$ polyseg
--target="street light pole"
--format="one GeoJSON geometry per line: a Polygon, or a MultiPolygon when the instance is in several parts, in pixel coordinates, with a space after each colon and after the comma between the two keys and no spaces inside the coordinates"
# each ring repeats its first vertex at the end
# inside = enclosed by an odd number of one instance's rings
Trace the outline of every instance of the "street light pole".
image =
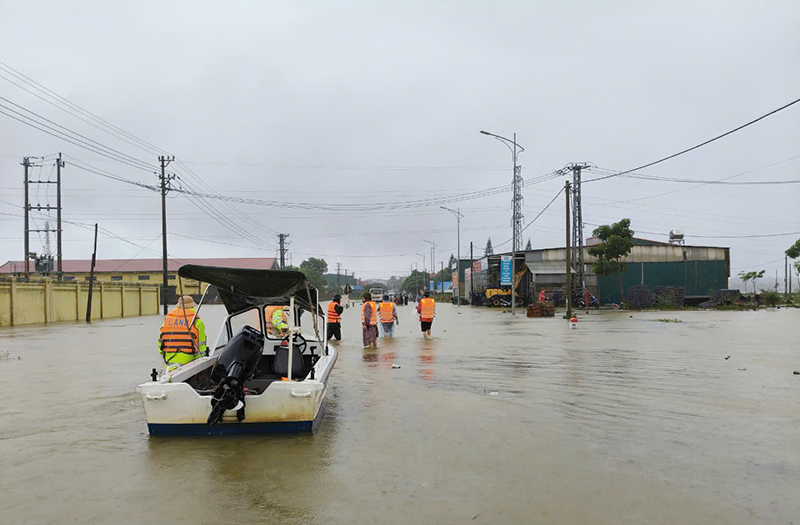
{"type": "Polygon", "coordinates": [[[516,310],[516,287],[515,276],[516,254],[517,250],[521,248],[520,244],[521,226],[522,217],[521,206],[522,199],[521,192],[521,181],[520,168],[517,163],[518,158],[518,154],[526,150],[516,142],[516,133],[513,134],[513,140],[482,130],[479,133],[493,137],[501,142],[508,147],[512,154],[513,174],[512,185],[513,189],[512,208],[512,227],[513,231],[512,246],[511,277],[511,313],[514,317],[516,310]]]}
{"type": "Polygon", "coordinates": [[[458,288],[455,290],[457,299],[457,304],[460,308],[460,287],[461,283],[460,272],[460,219],[464,216],[460,212],[460,208],[455,210],[442,206],[439,207],[443,209],[454,214],[457,220],[457,261],[456,272],[459,277],[458,288]]]}
{"type": "Polygon", "coordinates": [[[427,243],[431,246],[431,266],[434,277],[434,295],[436,291],[436,282],[435,259],[435,253],[436,243],[432,241],[426,240],[422,240],[427,243]]]}

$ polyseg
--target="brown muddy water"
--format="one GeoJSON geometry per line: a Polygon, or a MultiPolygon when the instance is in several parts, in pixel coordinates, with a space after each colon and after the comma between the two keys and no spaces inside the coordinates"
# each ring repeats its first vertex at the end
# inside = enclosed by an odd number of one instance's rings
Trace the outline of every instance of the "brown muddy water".
{"type": "MultiPolygon", "coordinates": [[[[0,330],[0,373],[0,523],[366,523],[800,523],[800,377],[791,374],[800,367],[800,311],[641,313],[600,313],[582,317],[575,329],[561,319],[512,318],[500,311],[439,304],[432,341],[422,341],[409,306],[400,308],[401,324],[393,341],[380,341],[377,352],[361,349],[358,310],[345,310],[340,357],[331,379],[324,419],[316,435],[150,438],[135,388],[159,362],[155,344],[161,319],[155,316],[103,322],[0,330]],[[664,317],[679,319],[679,323],[657,322],[664,317]]],[[[219,307],[204,307],[201,312],[213,340],[224,312],[219,307]]]]}

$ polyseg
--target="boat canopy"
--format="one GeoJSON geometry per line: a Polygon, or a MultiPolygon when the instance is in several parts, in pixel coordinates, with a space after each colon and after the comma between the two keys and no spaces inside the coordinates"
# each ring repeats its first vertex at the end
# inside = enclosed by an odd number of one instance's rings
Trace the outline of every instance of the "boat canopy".
{"type": "MultiPolygon", "coordinates": [[[[296,307],[313,312],[318,300],[317,291],[302,272],[291,270],[270,270],[231,268],[195,265],[184,265],[177,270],[179,276],[200,281],[215,286],[229,314],[234,314],[254,306],[270,305],[285,306],[290,305],[290,297],[294,296],[296,307]]],[[[317,310],[318,315],[324,315],[321,309],[317,310]]]]}

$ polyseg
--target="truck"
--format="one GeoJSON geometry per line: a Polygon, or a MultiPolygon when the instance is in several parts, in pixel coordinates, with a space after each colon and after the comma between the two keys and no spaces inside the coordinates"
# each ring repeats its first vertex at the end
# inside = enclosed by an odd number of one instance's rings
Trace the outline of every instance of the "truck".
{"type": "Polygon", "coordinates": [[[370,288],[369,292],[372,298],[372,300],[378,303],[382,302],[383,292],[383,288],[379,288],[375,287],[377,288],[370,288]]]}

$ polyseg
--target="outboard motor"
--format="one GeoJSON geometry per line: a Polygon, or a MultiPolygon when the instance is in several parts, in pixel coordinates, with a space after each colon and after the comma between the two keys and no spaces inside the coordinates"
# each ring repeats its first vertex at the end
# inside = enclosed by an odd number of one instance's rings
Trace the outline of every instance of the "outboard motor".
{"type": "Polygon", "coordinates": [[[226,410],[237,410],[237,417],[240,422],[244,419],[244,383],[253,376],[257,368],[265,341],[262,333],[249,326],[245,326],[229,341],[221,352],[216,364],[211,374],[212,384],[218,384],[211,401],[212,409],[207,421],[209,425],[217,424],[226,410]]]}

